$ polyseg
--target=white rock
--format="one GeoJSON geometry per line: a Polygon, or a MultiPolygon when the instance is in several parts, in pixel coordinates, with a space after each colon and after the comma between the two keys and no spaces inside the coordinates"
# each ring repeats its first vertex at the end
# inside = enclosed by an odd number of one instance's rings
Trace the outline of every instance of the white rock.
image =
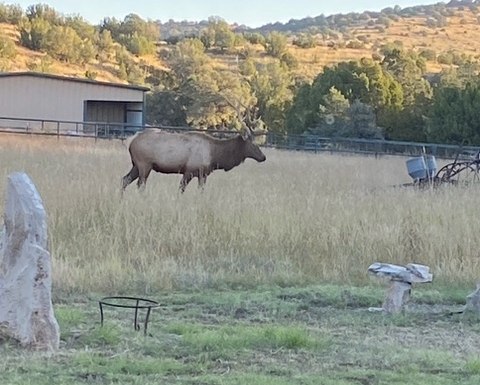
{"type": "Polygon", "coordinates": [[[0,262],[1,264],[3,253],[3,247],[5,243],[5,241],[6,231],[5,226],[4,223],[0,229],[0,262]]]}
{"type": "MultiPolygon", "coordinates": [[[[377,262],[369,266],[368,271],[371,274],[390,281],[390,286],[387,292],[386,298],[381,309],[388,313],[399,313],[404,309],[410,298],[413,283],[424,283],[433,281],[433,276],[429,271],[429,267],[424,265],[414,264],[410,263],[405,267],[392,264],[382,263],[377,262]]],[[[379,309],[371,308],[371,312],[379,309]]]]}
{"type": "Polygon", "coordinates": [[[58,350],[60,336],[58,323],[55,318],[51,298],[52,277],[50,255],[46,248],[47,244],[47,217],[42,201],[33,183],[25,173],[12,173],[8,178],[6,205],[4,215],[5,229],[0,253],[3,258],[0,268],[0,324],[2,331],[20,342],[22,346],[42,350],[58,350]]]}
{"type": "Polygon", "coordinates": [[[395,280],[403,282],[416,283],[420,283],[431,282],[433,279],[433,275],[429,271],[429,267],[424,265],[414,264],[410,263],[405,267],[397,265],[377,262],[369,266],[368,271],[371,274],[390,280],[395,280]]]}
{"type": "Polygon", "coordinates": [[[466,303],[465,310],[473,312],[480,313],[480,283],[477,283],[476,290],[470,294],[466,297],[466,303]]]}

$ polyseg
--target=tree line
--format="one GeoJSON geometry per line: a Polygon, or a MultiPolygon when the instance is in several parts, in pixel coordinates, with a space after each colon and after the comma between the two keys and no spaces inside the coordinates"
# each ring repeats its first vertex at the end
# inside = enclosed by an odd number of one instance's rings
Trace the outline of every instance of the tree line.
{"type": "Polygon", "coordinates": [[[426,72],[426,59],[414,50],[406,50],[393,44],[385,44],[378,58],[363,58],[357,61],[342,62],[332,66],[328,66],[311,81],[303,79],[285,63],[281,56],[266,63],[249,57],[239,62],[237,71],[217,72],[200,38],[191,38],[177,43],[164,59],[171,69],[167,79],[160,81],[148,98],[149,121],[154,124],[177,125],[190,124],[207,128],[218,128],[234,124],[234,115],[215,95],[226,93],[242,100],[244,104],[255,105],[269,131],[281,134],[304,134],[339,137],[371,138],[425,142],[480,145],[480,82],[477,63],[468,61],[430,77],[426,72]]]}

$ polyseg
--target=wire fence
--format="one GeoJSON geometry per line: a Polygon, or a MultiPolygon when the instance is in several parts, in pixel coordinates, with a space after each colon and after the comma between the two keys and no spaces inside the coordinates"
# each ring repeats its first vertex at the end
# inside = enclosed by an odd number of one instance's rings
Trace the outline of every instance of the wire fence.
{"type": "MultiPolygon", "coordinates": [[[[377,156],[387,155],[418,156],[425,154],[430,154],[440,158],[448,159],[459,158],[468,158],[480,151],[480,147],[425,143],[396,141],[343,138],[330,138],[311,135],[284,135],[273,133],[267,133],[265,139],[260,141],[264,147],[293,151],[304,151],[316,153],[326,152],[335,153],[367,154],[377,156]]],[[[0,117],[0,133],[8,133],[34,135],[41,135],[61,137],[73,137],[101,139],[118,139],[123,140],[147,128],[158,128],[171,131],[197,131],[198,129],[192,127],[170,126],[147,126],[124,123],[88,122],[18,118],[0,117]]],[[[216,137],[226,137],[239,132],[225,130],[205,130],[216,137]]]]}

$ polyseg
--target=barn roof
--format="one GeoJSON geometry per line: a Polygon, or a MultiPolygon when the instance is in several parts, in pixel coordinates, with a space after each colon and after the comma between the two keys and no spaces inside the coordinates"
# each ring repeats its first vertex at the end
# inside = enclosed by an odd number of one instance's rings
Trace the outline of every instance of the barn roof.
{"type": "Polygon", "coordinates": [[[58,75],[41,73],[37,72],[26,71],[24,72],[0,72],[0,78],[11,77],[37,77],[58,80],[91,84],[94,85],[99,85],[137,90],[145,92],[150,90],[148,87],[118,83],[114,83],[102,81],[97,81],[86,78],[79,78],[62,76],[58,75]]]}

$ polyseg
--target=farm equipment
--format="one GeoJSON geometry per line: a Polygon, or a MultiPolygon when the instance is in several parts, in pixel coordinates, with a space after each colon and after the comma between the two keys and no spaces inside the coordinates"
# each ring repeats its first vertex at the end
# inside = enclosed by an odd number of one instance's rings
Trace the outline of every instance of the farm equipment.
{"type": "Polygon", "coordinates": [[[406,164],[408,172],[414,181],[412,185],[420,187],[436,186],[444,184],[448,184],[462,186],[467,186],[480,182],[480,151],[478,151],[469,159],[463,160],[459,158],[459,152],[454,161],[443,166],[437,171],[436,158],[432,155],[425,155],[407,160],[406,164]]]}

